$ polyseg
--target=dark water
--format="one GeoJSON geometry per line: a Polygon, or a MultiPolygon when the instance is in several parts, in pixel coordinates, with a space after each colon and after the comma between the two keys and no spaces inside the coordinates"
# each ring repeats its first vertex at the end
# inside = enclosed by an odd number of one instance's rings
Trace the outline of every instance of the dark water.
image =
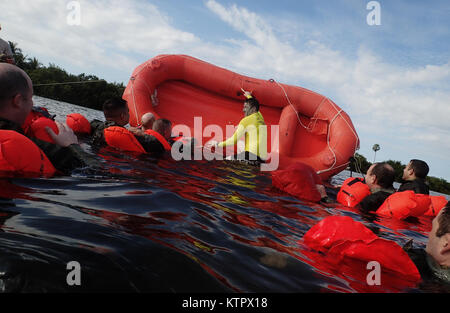
{"type": "MultiPolygon", "coordinates": [[[[333,215],[348,215],[374,229],[380,237],[392,240],[402,245],[412,238],[416,247],[425,247],[431,219],[423,218],[413,222],[385,220],[370,220],[347,208],[323,205],[301,201],[276,190],[271,185],[270,175],[245,164],[223,161],[192,161],[178,162],[104,152],[101,162],[105,169],[102,173],[82,169],[75,171],[71,177],[60,177],[49,179],[0,179],[0,231],[0,290],[8,292],[72,291],[229,292],[358,292],[349,281],[331,273],[326,273],[313,267],[305,254],[301,239],[309,228],[325,217],[333,215]],[[70,270],[65,267],[72,261],[77,261],[81,267],[81,286],[68,286],[66,279],[70,270]]],[[[90,119],[101,118],[102,113],[42,98],[35,98],[35,105],[44,105],[61,120],[66,113],[81,112],[90,119]]],[[[333,178],[333,183],[339,183],[349,176],[347,171],[333,178]]],[[[421,286],[406,290],[411,292],[422,291],[421,286]]]]}

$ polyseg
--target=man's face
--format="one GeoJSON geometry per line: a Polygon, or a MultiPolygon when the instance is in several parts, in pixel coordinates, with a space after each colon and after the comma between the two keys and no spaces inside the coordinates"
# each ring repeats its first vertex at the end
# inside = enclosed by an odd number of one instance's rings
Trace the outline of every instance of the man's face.
{"type": "Polygon", "coordinates": [[[442,250],[445,246],[446,236],[449,236],[449,234],[446,234],[440,237],[436,237],[436,233],[439,227],[439,218],[444,210],[441,210],[437,216],[433,219],[432,224],[432,228],[429,234],[428,241],[426,247],[426,252],[434,258],[438,263],[442,264],[446,263],[446,264],[450,263],[450,253],[442,254],[442,250]]]}
{"type": "Polygon", "coordinates": [[[123,125],[127,125],[129,122],[130,115],[129,114],[129,108],[127,107],[125,111],[121,113],[121,124],[123,125]]]}
{"type": "Polygon", "coordinates": [[[405,168],[403,171],[403,175],[402,178],[403,180],[407,180],[411,178],[413,171],[411,167],[411,161],[405,168]]]}
{"type": "Polygon", "coordinates": [[[33,99],[32,101],[33,93],[33,88],[31,79],[27,76],[26,78],[28,82],[28,87],[29,87],[27,92],[25,95],[21,95],[20,100],[21,104],[20,107],[21,115],[20,113],[20,118],[22,121],[18,124],[22,124],[31,111],[33,106],[33,99]]]}
{"type": "Polygon", "coordinates": [[[250,104],[249,104],[246,102],[244,102],[243,111],[245,115],[247,115],[249,110],[250,110],[250,104]]]}

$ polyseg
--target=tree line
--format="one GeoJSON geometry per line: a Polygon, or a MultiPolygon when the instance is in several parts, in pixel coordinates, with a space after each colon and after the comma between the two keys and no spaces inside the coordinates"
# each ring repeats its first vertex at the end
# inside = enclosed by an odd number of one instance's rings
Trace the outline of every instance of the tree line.
{"type": "MultiPolygon", "coordinates": [[[[431,176],[427,176],[426,180],[431,190],[441,193],[450,195],[450,183],[442,178],[438,178],[431,176]]],[[[369,168],[372,164],[363,155],[356,153],[355,156],[350,163],[350,170],[355,172],[366,173],[369,168]]],[[[384,161],[389,164],[394,168],[395,174],[395,182],[401,183],[402,181],[403,171],[406,166],[399,161],[391,160],[384,161]]]]}
{"type": "Polygon", "coordinates": [[[78,75],[69,74],[63,69],[51,63],[45,67],[37,58],[25,56],[16,43],[9,42],[15,58],[16,65],[21,68],[29,75],[33,82],[35,95],[82,106],[98,110],[102,110],[103,103],[108,99],[114,97],[121,97],[124,91],[125,87],[122,83],[110,83],[93,75],[86,75],[85,73],[78,75]]]}

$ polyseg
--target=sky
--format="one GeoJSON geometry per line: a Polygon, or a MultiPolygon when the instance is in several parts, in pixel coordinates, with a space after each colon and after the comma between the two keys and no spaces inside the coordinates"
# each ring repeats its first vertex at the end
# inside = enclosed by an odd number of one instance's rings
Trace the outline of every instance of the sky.
{"type": "Polygon", "coordinates": [[[0,6],[1,39],[16,42],[26,55],[37,57],[45,66],[52,62],[73,74],[92,74],[110,81],[127,83],[135,67],[158,54],[186,54],[244,75],[262,79],[274,79],[282,83],[303,87],[329,97],[350,116],[361,141],[359,153],[374,162],[373,144],[380,144],[381,150],[376,153],[376,160],[397,160],[405,164],[412,158],[425,160],[431,166],[429,175],[450,180],[450,44],[450,0],[394,0],[375,1],[379,6],[375,7],[365,0],[233,0],[82,0],[76,1],[54,0],[1,0],[0,6]]]}

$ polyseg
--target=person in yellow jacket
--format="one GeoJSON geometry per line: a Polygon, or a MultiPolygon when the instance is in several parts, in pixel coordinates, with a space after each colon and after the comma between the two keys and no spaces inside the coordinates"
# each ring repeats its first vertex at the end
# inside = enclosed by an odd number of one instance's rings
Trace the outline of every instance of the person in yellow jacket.
{"type": "Polygon", "coordinates": [[[257,99],[252,96],[250,92],[244,92],[244,96],[247,98],[244,103],[243,110],[245,117],[240,122],[233,136],[224,141],[219,143],[213,141],[211,144],[217,147],[223,147],[235,145],[240,138],[245,134],[245,150],[234,157],[238,160],[252,161],[258,163],[263,163],[267,158],[267,128],[262,115],[259,109],[259,103],[257,99]]]}

